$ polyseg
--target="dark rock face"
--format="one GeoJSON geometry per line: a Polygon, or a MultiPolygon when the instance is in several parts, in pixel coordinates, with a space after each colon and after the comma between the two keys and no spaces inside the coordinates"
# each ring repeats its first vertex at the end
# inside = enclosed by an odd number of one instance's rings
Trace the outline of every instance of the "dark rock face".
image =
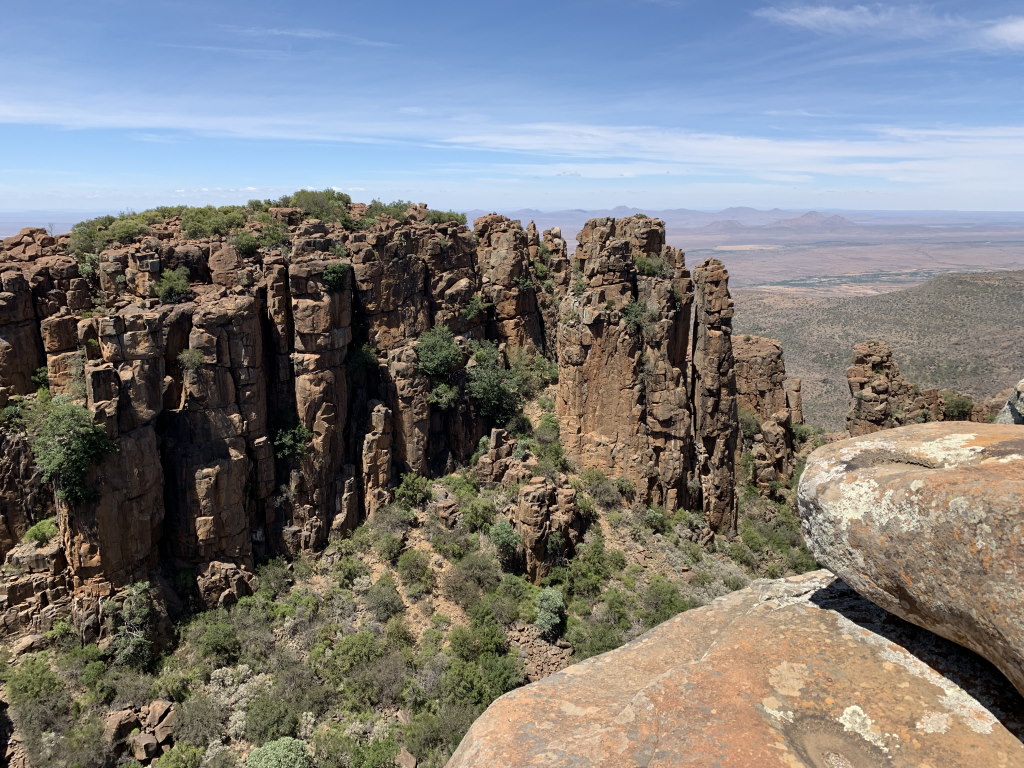
{"type": "Polygon", "coordinates": [[[1010,766],[1024,763],[1024,703],[988,663],[922,629],[893,618],[826,572],[820,571],[784,580],[760,581],[696,610],[685,612],[623,647],[581,663],[499,698],[474,724],[448,764],[448,768],[483,768],[487,766],[542,766],[550,768],[645,766],[682,766],[728,768],[879,768],[1010,766]]]}
{"type": "MultiPolygon", "coordinates": [[[[441,324],[451,329],[466,357],[474,340],[492,340],[505,357],[535,352],[557,361],[556,412],[566,453],[581,469],[594,468],[634,483],[640,503],[703,509],[715,532],[728,535],[735,530],[736,385],[730,331],[732,305],[723,266],[708,260],[691,277],[681,252],[666,245],[663,222],[642,217],[594,220],[585,225],[571,259],[560,231],[543,232],[495,214],[477,219],[474,232],[456,224],[428,224],[425,208],[415,207],[404,225],[387,218],[369,230],[354,232],[283,209],[271,213],[288,231],[288,244],[243,256],[226,237],[185,240],[177,218],[154,226],[149,236],[103,251],[94,265],[68,256],[68,239],[33,230],[7,240],[0,254],[0,404],[34,391],[33,373],[44,366],[52,389],[88,407],[118,446],[90,475],[97,499],[70,507],[38,481],[24,437],[0,427],[0,552],[8,552],[32,522],[56,513],[66,571],[59,586],[83,603],[78,615],[95,614],[96,602],[128,583],[183,567],[198,576],[197,591],[210,606],[245,594],[256,557],[320,547],[390,500],[390,488],[406,471],[438,476],[467,461],[492,426],[464,394],[444,410],[429,401],[432,383],[417,365],[416,343],[424,332],[441,324]],[[166,305],[155,296],[162,274],[179,267],[188,271],[192,300],[166,305]]],[[[540,549],[555,532],[571,547],[580,532],[574,502],[557,483],[522,502],[515,522],[537,550],[531,566],[537,578],[545,567],[540,549]]],[[[511,461],[496,443],[481,461],[496,478],[530,480],[530,467],[511,461]]],[[[18,622],[27,620],[14,591],[1,608],[18,622]]],[[[766,404],[784,399],[772,381],[752,396],[766,404]]]]}
{"type": "Polygon", "coordinates": [[[1020,540],[1024,522],[1020,501],[1024,496],[1024,430],[1016,425],[949,423],[908,426],[841,441],[814,451],[800,482],[799,504],[803,530],[815,557],[868,599],[897,615],[978,652],[997,666],[1024,693],[1024,594],[1019,575],[1021,567],[1020,540]]]}

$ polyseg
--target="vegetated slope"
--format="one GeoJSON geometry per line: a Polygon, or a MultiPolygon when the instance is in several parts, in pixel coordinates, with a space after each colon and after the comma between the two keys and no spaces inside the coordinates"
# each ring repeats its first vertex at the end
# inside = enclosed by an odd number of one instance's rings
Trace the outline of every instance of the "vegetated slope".
{"type": "Polygon", "coordinates": [[[889,343],[905,377],[922,387],[952,388],[979,398],[989,398],[1019,380],[1024,371],[1024,270],[974,274],[957,274],[938,277],[912,289],[873,296],[842,299],[813,299],[767,291],[737,291],[734,332],[764,335],[779,339],[784,347],[787,372],[803,378],[804,411],[808,422],[830,428],[841,428],[849,402],[845,374],[854,342],[876,339],[889,343]]]}

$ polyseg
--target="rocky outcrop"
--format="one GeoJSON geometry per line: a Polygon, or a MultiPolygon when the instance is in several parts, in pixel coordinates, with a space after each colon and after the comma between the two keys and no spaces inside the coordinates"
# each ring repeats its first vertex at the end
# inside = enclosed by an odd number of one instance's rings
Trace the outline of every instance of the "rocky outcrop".
{"type": "Polygon", "coordinates": [[[672,508],[700,506],[700,496],[692,487],[696,464],[693,405],[687,391],[693,286],[681,252],[665,244],[662,222],[635,216],[625,220],[601,219],[590,220],[578,237],[572,284],[561,301],[557,337],[559,372],[556,404],[565,451],[582,469],[598,468],[610,476],[624,477],[636,486],[640,500],[672,508]]]}
{"type": "Polygon", "coordinates": [[[979,422],[990,422],[997,411],[986,403],[973,403],[969,397],[949,390],[920,389],[903,377],[888,345],[877,340],[854,345],[853,361],[846,374],[852,401],[846,420],[848,433],[853,436],[868,434],[875,431],[910,424],[949,420],[961,420],[979,422]]]}
{"type": "Polygon", "coordinates": [[[731,533],[736,531],[737,509],[733,466],[739,433],[734,363],[731,341],[733,303],[728,290],[728,274],[720,261],[708,259],[694,270],[695,300],[692,363],[692,400],[694,404],[694,428],[697,451],[697,476],[703,496],[703,509],[713,531],[731,533]]]}
{"type": "Polygon", "coordinates": [[[536,478],[520,489],[517,506],[514,511],[512,523],[522,538],[527,576],[537,584],[548,571],[552,560],[564,557],[571,556],[581,537],[583,524],[576,500],[576,491],[570,487],[559,487],[544,478],[536,478]]]}
{"type": "MultiPolygon", "coordinates": [[[[270,554],[320,548],[390,500],[391,487],[408,471],[440,477],[482,451],[478,472],[484,484],[525,483],[526,498],[509,514],[523,535],[531,577],[543,576],[555,537],[569,551],[581,529],[567,482],[532,480],[537,465],[511,458],[509,437],[486,419],[466,391],[464,369],[453,375],[454,399],[432,402],[434,383],[420,368],[416,343],[433,326],[449,327],[469,367],[476,342],[493,342],[502,361],[518,364],[536,353],[558,362],[553,397],[565,453],[579,469],[595,468],[636,486],[636,503],[703,510],[714,531],[729,536],[735,531],[736,387],[727,274],[719,262],[707,261],[690,277],[681,252],[665,244],[664,222],[644,217],[594,219],[583,228],[572,256],[559,230],[543,232],[495,214],[478,218],[473,232],[454,222],[434,224],[424,206],[415,206],[402,223],[385,216],[363,231],[303,217],[295,209],[274,209],[267,216],[287,232],[282,243],[245,252],[228,236],[185,239],[180,216],[154,225],[146,235],[77,260],[68,253],[69,239],[32,230],[4,242],[0,257],[0,404],[35,391],[45,366],[50,388],[89,408],[117,447],[89,476],[97,497],[69,507],[38,481],[26,443],[13,427],[2,427],[0,464],[0,554],[9,551],[32,522],[55,513],[76,615],[98,615],[98,602],[132,581],[168,582],[162,575],[179,569],[197,576],[189,591],[214,606],[246,594],[255,560],[270,554]],[[188,284],[168,293],[167,282],[184,275],[188,284]]],[[[764,408],[797,412],[798,402],[768,365],[750,378],[764,408]]],[[[785,420],[764,429],[764,472],[784,473],[785,420]]],[[[261,237],[270,224],[253,221],[245,229],[261,237]]],[[[352,205],[353,217],[368,209],[352,205]]]]}
{"type": "Polygon", "coordinates": [[[755,420],[758,426],[755,434],[745,441],[744,449],[750,448],[752,458],[752,481],[760,495],[770,498],[778,498],[781,486],[792,476],[795,464],[793,425],[802,423],[801,382],[799,378],[787,379],[781,345],[777,340],[747,335],[733,338],[733,349],[735,361],[737,402],[742,424],[745,419],[755,420]]]}
{"type": "Polygon", "coordinates": [[[999,412],[994,420],[995,423],[1002,424],[1024,424],[1024,380],[1021,380],[1011,392],[1006,403],[999,412]]]}
{"type": "Polygon", "coordinates": [[[477,720],[448,764],[448,768],[495,766],[716,766],[720,768],[837,768],[890,768],[1010,766],[1024,762],[1022,701],[987,663],[923,630],[893,618],[824,571],[780,581],[761,581],[701,608],[681,614],[629,644],[501,697],[477,720]]]}
{"type": "Polygon", "coordinates": [[[815,557],[863,595],[893,613],[982,654],[999,667],[1020,691],[1024,692],[1024,591],[1020,579],[1021,500],[1024,496],[1024,431],[1015,425],[959,424],[912,425],[835,443],[813,452],[800,482],[799,504],[803,530],[815,557]]]}

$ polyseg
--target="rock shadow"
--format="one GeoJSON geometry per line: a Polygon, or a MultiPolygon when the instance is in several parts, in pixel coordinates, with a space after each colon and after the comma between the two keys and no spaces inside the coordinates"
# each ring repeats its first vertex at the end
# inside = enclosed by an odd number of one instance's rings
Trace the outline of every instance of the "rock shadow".
{"type": "Polygon", "coordinates": [[[835,611],[854,623],[894,643],[971,696],[1019,740],[1024,744],[1024,699],[1004,675],[992,664],[972,651],[889,613],[860,595],[841,580],[837,579],[828,586],[818,590],[810,596],[810,601],[823,609],[835,611]]]}

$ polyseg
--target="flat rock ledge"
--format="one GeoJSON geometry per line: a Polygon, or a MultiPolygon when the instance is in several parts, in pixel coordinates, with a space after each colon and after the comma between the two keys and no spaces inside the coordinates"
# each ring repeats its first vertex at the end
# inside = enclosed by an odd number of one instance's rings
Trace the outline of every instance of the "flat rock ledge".
{"type": "Polygon", "coordinates": [[[1024,692],[1024,488],[1024,430],[1021,426],[948,422],[907,426],[833,443],[812,453],[797,491],[803,532],[816,559],[864,596],[894,614],[978,652],[1001,669],[1019,691],[1024,692]]]}
{"type": "Polygon", "coordinates": [[[970,652],[885,612],[824,570],[782,580],[763,581],[669,620],[631,643],[501,697],[474,724],[448,764],[448,768],[492,768],[499,766],[654,768],[701,766],[720,768],[958,768],[1024,766],[1024,701],[992,665],[970,652]]]}

